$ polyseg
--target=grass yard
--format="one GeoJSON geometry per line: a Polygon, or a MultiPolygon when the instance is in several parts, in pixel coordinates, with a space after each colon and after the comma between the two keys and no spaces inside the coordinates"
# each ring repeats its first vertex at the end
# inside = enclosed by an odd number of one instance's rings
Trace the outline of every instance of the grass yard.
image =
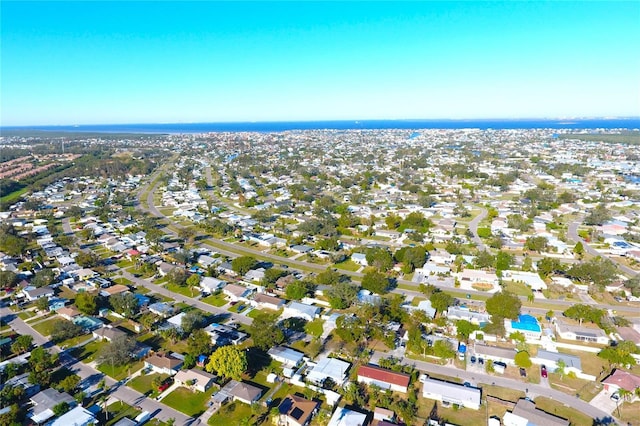
{"type": "Polygon", "coordinates": [[[152,374],[143,374],[136,377],[127,383],[127,387],[128,386],[132,388],[148,397],[152,398],[158,395],[157,389],[154,389],[153,382],[156,377],[160,377],[163,381],[169,376],[162,374],[154,373],[152,374]]]}
{"type": "Polygon", "coordinates": [[[480,425],[487,424],[486,413],[485,407],[481,407],[479,410],[475,410],[467,408],[457,409],[443,407],[441,402],[423,398],[419,406],[418,416],[423,419],[429,417],[430,412],[435,411],[440,418],[446,422],[458,425],[480,425]]]}
{"type": "Polygon", "coordinates": [[[141,411],[123,402],[119,401],[109,405],[107,408],[108,416],[108,420],[105,420],[105,414],[107,413],[102,412],[98,414],[98,420],[100,420],[100,424],[111,425],[116,423],[125,417],[132,419],[141,413],[141,411]]]}
{"type": "Polygon", "coordinates": [[[183,387],[179,387],[168,395],[162,400],[163,404],[171,407],[189,416],[196,417],[203,413],[207,409],[206,404],[216,387],[213,387],[206,392],[192,391],[183,387]]]}
{"type": "Polygon", "coordinates": [[[506,290],[520,296],[527,296],[531,294],[531,291],[525,284],[517,282],[505,281],[503,285],[504,290],[506,290]]]}
{"type": "Polygon", "coordinates": [[[305,325],[305,332],[314,336],[318,337],[322,335],[323,331],[323,325],[324,321],[321,319],[314,319],[313,321],[309,322],[305,325]]]}
{"type": "Polygon", "coordinates": [[[168,290],[188,297],[195,297],[199,295],[201,292],[193,287],[184,286],[186,287],[179,286],[171,283],[167,283],[164,287],[168,290]]]}
{"type": "Polygon", "coordinates": [[[31,326],[37,331],[44,336],[49,336],[51,333],[55,324],[56,323],[60,321],[65,321],[65,320],[58,318],[52,318],[31,326]]]}
{"type": "Polygon", "coordinates": [[[92,335],[88,334],[84,334],[84,335],[77,336],[63,341],[57,344],[62,348],[68,348],[76,346],[92,338],[92,335]]]}
{"type": "Polygon", "coordinates": [[[141,361],[137,361],[137,362],[111,366],[108,362],[99,365],[97,369],[100,371],[116,380],[121,380],[129,376],[134,372],[138,370],[143,367],[144,363],[141,361]]]}
{"type": "Polygon", "coordinates": [[[505,388],[503,387],[485,384],[479,384],[478,386],[482,388],[483,394],[493,396],[505,400],[509,401],[516,402],[521,398],[525,398],[525,393],[518,390],[505,388]]]}
{"type": "Polygon", "coordinates": [[[555,401],[549,398],[543,397],[537,397],[535,400],[536,407],[549,413],[562,418],[570,420],[572,425],[577,426],[590,426],[594,423],[592,418],[577,410],[555,401]]]}
{"type": "Polygon", "coordinates": [[[360,267],[361,266],[349,259],[347,260],[340,263],[334,264],[334,267],[339,269],[351,271],[356,272],[360,267]]]}
{"type": "Polygon", "coordinates": [[[202,302],[218,307],[224,306],[224,305],[228,303],[225,297],[224,298],[224,294],[220,293],[221,294],[211,295],[201,299],[202,302]]]}
{"type": "MultiPolygon", "coordinates": [[[[238,402],[232,402],[225,405],[209,419],[208,424],[213,426],[222,425],[241,425],[243,420],[248,418],[250,419],[253,417],[251,407],[246,404],[238,402]]],[[[251,420],[247,424],[255,424],[251,420]]],[[[167,397],[162,401],[166,403],[167,397]]]]}
{"type": "MultiPolygon", "coordinates": [[[[632,404],[628,402],[625,402],[619,405],[619,413],[620,413],[618,417],[623,423],[627,423],[633,426],[640,426],[640,418],[638,414],[640,411],[640,402],[636,402],[632,404]]],[[[617,409],[613,414],[618,414],[617,409]]]]}
{"type": "Polygon", "coordinates": [[[129,286],[133,284],[133,282],[132,281],[124,277],[118,277],[114,279],[113,280],[114,283],[129,286]]]}
{"type": "Polygon", "coordinates": [[[83,362],[88,363],[94,361],[99,351],[108,342],[101,342],[94,340],[81,347],[74,349],[73,353],[74,357],[75,357],[83,362]]]}

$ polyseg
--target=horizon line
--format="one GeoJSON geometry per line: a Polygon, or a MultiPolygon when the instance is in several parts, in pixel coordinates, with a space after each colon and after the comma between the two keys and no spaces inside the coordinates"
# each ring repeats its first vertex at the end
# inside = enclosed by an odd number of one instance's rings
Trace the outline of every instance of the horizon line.
{"type": "Polygon", "coordinates": [[[17,128],[44,127],[58,127],[107,126],[130,125],[178,125],[201,124],[249,124],[272,123],[308,123],[335,122],[348,123],[371,122],[375,121],[420,122],[447,121],[458,122],[473,121],[477,122],[488,121],[523,121],[546,120],[575,120],[580,121],[597,119],[602,120],[640,120],[640,115],[636,116],[585,116],[573,117],[569,116],[553,117],[513,117],[507,118],[503,117],[481,118],[374,118],[352,119],[316,119],[294,120],[244,120],[222,121],[198,121],[138,122],[85,123],[85,124],[74,123],[60,124],[36,124],[4,125],[0,124],[0,129],[17,128]]]}

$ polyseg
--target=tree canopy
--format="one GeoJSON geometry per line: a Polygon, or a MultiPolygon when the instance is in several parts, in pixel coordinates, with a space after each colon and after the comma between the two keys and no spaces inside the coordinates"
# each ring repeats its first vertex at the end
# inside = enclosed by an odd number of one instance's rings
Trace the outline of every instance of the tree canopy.
{"type": "Polygon", "coordinates": [[[486,301],[486,309],[488,313],[494,317],[504,319],[510,319],[517,320],[520,312],[521,302],[517,296],[507,291],[502,291],[495,294],[486,301]]]}
{"type": "Polygon", "coordinates": [[[240,275],[244,275],[250,270],[254,268],[258,263],[256,259],[251,256],[241,256],[232,260],[231,264],[233,271],[240,275]]]}
{"type": "Polygon", "coordinates": [[[214,372],[223,377],[240,381],[243,374],[247,369],[248,365],[246,352],[234,345],[227,345],[219,348],[211,355],[208,363],[206,366],[206,370],[210,372],[214,372]]]}

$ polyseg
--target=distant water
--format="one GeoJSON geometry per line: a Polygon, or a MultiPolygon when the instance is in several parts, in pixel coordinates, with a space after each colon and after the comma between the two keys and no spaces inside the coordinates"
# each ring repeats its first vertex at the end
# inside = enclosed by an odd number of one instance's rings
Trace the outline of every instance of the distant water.
{"type": "Polygon", "coordinates": [[[632,118],[556,120],[540,119],[501,120],[497,119],[487,120],[371,120],[351,121],[344,120],[324,121],[248,122],[208,123],[172,123],[150,124],[119,124],[64,126],[36,126],[4,127],[0,128],[0,132],[12,130],[27,130],[108,133],[164,133],[168,134],[189,133],[224,132],[278,132],[292,130],[309,130],[332,129],[338,130],[361,129],[365,130],[382,129],[459,129],[469,128],[490,129],[530,129],[539,128],[562,129],[613,129],[617,128],[640,129],[640,117],[632,118]]]}

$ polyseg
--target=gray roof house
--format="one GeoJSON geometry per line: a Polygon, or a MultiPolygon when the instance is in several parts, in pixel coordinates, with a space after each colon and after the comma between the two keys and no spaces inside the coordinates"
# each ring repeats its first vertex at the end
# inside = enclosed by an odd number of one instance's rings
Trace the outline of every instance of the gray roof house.
{"type": "Polygon", "coordinates": [[[31,401],[34,407],[30,411],[29,416],[31,420],[38,424],[42,423],[54,416],[53,407],[62,402],[66,402],[71,406],[77,404],[72,396],[65,392],[60,392],[52,388],[48,388],[31,397],[31,401]]]}
{"type": "Polygon", "coordinates": [[[299,302],[292,301],[289,305],[285,306],[282,316],[284,318],[288,318],[295,317],[307,319],[309,321],[315,320],[316,316],[320,314],[321,308],[311,305],[306,304],[299,302]]]}

